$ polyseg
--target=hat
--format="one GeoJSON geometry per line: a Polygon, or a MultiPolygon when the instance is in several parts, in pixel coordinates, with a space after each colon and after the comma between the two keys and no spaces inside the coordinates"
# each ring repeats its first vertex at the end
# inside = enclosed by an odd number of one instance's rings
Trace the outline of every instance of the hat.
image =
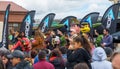
{"type": "Polygon", "coordinates": [[[25,57],[24,53],[23,52],[19,50],[16,50],[9,55],[6,56],[9,58],[15,58],[13,57],[24,59],[25,57]]]}

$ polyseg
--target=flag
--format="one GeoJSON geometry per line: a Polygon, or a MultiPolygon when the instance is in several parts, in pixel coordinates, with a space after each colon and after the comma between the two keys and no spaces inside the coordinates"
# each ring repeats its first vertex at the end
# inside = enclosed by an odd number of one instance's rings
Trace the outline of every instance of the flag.
{"type": "Polygon", "coordinates": [[[40,23],[38,27],[38,29],[39,29],[43,32],[47,32],[45,31],[49,30],[49,28],[50,28],[52,23],[55,16],[55,14],[54,13],[50,13],[44,17],[40,23]]]}
{"type": "Polygon", "coordinates": [[[26,37],[30,37],[32,35],[32,31],[34,20],[35,11],[31,11],[27,13],[23,20],[22,24],[21,25],[20,32],[24,32],[26,37]]]}
{"type": "Polygon", "coordinates": [[[4,47],[8,48],[8,20],[9,16],[10,4],[9,4],[6,9],[4,17],[4,23],[3,27],[2,40],[0,43],[1,48],[2,47],[4,47]]]}

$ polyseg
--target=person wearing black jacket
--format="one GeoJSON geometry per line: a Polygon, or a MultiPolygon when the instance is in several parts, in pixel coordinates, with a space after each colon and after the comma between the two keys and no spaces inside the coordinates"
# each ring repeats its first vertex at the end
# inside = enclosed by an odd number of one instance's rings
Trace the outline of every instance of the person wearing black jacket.
{"type": "Polygon", "coordinates": [[[72,45],[69,46],[67,53],[67,64],[66,65],[67,69],[73,69],[74,66],[79,63],[86,63],[90,69],[91,69],[91,67],[90,63],[91,57],[89,53],[91,49],[89,44],[88,41],[83,37],[85,36],[77,36],[73,38],[73,39],[72,45]]]}
{"type": "Polygon", "coordinates": [[[31,65],[30,67],[30,63],[28,61],[24,60],[25,56],[23,52],[19,50],[15,50],[14,52],[6,56],[12,60],[12,62],[13,68],[11,69],[33,69],[31,65]]]}

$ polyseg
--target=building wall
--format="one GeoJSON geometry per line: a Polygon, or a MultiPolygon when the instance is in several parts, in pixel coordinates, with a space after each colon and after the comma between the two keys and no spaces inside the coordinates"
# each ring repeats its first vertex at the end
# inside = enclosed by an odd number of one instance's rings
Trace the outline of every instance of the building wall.
{"type": "MultiPolygon", "coordinates": [[[[9,29],[13,28],[17,31],[19,31],[21,24],[24,18],[27,13],[28,12],[10,12],[9,17],[8,24],[9,22],[8,27],[9,25],[9,29]]],[[[4,21],[4,12],[0,12],[0,21],[4,21]]]]}

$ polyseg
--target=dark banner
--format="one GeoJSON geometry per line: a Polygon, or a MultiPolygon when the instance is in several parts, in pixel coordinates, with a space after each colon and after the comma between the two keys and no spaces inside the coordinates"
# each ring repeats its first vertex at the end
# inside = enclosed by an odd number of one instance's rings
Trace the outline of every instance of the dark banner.
{"type": "Polygon", "coordinates": [[[74,16],[68,16],[64,18],[60,23],[60,24],[64,24],[67,31],[70,31],[70,24],[72,21],[72,19],[78,19],[74,16]]]}
{"type": "Polygon", "coordinates": [[[91,13],[90,13],[83,18],[80,22],[81,25],[82,22],[86,22],[89,23],[89,24],[92,29],[92,24],[96,23],[98,19],[99,15],[99,12],[93,12],[91,13]]]}
{"type": "MultiPolygon", "coordinates": [[[[120,3],[116,4],[115,4],[109,7],[104,14],[101,21],[102,23],[105,27],[106,28],[110,29],[110,33],[112,34],[112,33],[116,32],[116,26],[118,19],[117,21],[118,17],[120,19],[118,16],[120,11],[119,4],[120,6],[120,3]]],[[[119,20],[119,22],[120,22],[120,21],[119,20]]]]}
{"type": "Polygon", "coordinates": [[[1,41],[0,46],[8,48],[8,20],[9,16],[10,4],[9,4],[6,9],[4,17],[4,23],[3,28],[2,39],[2,43],[1,41]]]}
{"type": "Polygon", "coordinates": [[[55,16],[55,14],[53,13],[49,13],[51,14],[46,15],[42,20],[40,23],[39,27],[38,28],[43,32],[47,32],[45,31],[49,30],[49,28],[50,28],[52,23],[55,16]]]}
{"type": "Polygon", "coordinates": [[[31,11],[29,12],[28,12],[26,16],[25,16],[21,25],[20,32],[24,32],[26,37],[30,37],[32,34],[32,30],[34,21],[35,11],[31,11]]]}

